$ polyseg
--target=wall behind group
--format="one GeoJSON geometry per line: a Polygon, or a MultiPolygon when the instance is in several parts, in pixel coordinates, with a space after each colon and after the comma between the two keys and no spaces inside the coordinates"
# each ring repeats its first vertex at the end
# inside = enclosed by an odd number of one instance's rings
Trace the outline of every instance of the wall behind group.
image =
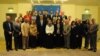
{"type": "MultiPolygon", "coordinates": [[[[90,16],[95,19],[98,19],[98,6],[83,6],[77,5],[76,8],[76,12],[75,13],[76,17],[81,19],[82,17],[83,12],[84,14],[85,9],[89,9],[89,13],[93,16],[90,16]]],[[[97,22],[99,21],[97,20],[96,20],[97,22]]]]}
{"type": "Polygon", "coordinates": [[[99,5],[98,11],[99,9],[98,15],[99,17],[98,17],[99,29],[98,36],[100,40],[100,7],[99,5]]]}
{"type": "MultiPolygon", "coordinates": [[[[91,14],[92,14],[92,18],[93,17],[98,21],[96,22],[100,21],[100,18],[99,20],[100,16],[97,15],[100,15],[100,7],[96,6],[90,6],[82,5],[68,4],[61,4],[61,11],[62,11],[66,14],[64,15],[71,16],[72,16],[72,20],[76,20],[74,19],[77,18],[81,19],[83,13],[85,9],[89,9],[91,14]],[[99,12],[99,13],[98,14],[98,12],[99,12]]],[[[17,4],[0,4],[0,30],[1,34],[0,32],[0,38],[4,37],[3,30],[3,29],[2,25],[6,18],[5,17],[6,13],[8,12],[8,8],[11,7],[15,8],[14,9],[14,12],[18,14],[17,15],[20,13],[22,13],[24,16],[27,10],[28,11],[32,9],[32,4],[30,3],[19,3],[17,4]]]]}
{"type": "Polygon", "coordinates": [[[100,7],[99,5],[98,12],[98,22],[99,26],[98,37],[100,41],[100,7]]]}
{"type": "Polygon", "coordinates": [[[11,7],[15,8],[14,9],[14,12],[17,13],[18,9],[16,8],[18,8],[17,4],[0,4],[0,38],[4,37],[3,30],[3,22],[7,19],[5,18],[6,16],[7,11],[8,13],[8,8],[11,7]]]}

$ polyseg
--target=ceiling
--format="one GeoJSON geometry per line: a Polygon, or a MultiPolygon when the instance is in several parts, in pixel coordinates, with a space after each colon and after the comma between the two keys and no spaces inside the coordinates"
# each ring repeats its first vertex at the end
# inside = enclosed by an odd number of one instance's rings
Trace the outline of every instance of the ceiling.
{"type": "MultiPolygon", "coordinates": [[[[63,3],[68,4],[73,4],[86,5],[99,5],[100,7],[100,0],[67,0],[69,1],[64,1],[63,3]]],[[[31,3],[31,0],[4,0],[0,0],[0,4],[9,4],[22,3],[31,3]]],[[[62,3],[61,1],[63,0],[32,0],[34,3],[39,3],[40,1],[41,4],[45,4],[43,3],[48,4],[49,4],[53,3],[54,5],[54,1],[57,1],[55,3],[59,4],[63,4],[62,3]]]]}

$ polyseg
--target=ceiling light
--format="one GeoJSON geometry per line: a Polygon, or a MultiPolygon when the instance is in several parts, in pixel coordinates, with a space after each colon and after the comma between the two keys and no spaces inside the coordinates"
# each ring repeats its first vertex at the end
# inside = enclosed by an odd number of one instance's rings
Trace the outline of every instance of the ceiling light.
{"type": "Polygon", "coordinates": [[[8,8],[8,12],[11,13],[15,12],[14,11],[14,9],[12,8],[8,8]]]}
{"type": "Polygon", "coordinates": [[[85,9],[84,12],[84,14],[89,14],[90,12],[90,10],[89,9],[85,9]]]}

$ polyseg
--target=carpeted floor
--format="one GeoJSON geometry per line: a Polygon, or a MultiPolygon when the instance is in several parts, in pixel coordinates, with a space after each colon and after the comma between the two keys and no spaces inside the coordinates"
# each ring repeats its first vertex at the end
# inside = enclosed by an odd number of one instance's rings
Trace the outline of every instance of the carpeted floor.
{"type": "Polygon", "coordinates": [[[62,48],[58,49],[48,49],[37,47],[39,48],[31,49],[27,49],[26,51],[22,50],[15,51],[15,50],[7,52],[5,49],[5,44],[4,40],[0,39],[0,56],[100,56],[100,40],[98,43],[98,48],[97,52],[94,52],[81,49],[82,50],[76,49],[66,49],[62,48]]]}

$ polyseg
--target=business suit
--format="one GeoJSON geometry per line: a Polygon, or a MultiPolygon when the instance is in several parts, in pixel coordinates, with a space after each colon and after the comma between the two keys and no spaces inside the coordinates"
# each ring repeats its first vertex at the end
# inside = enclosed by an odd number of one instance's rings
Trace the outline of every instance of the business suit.
{"type": "Polygon", "coordinates": [[[55,29],[54,27],[55,30],[54,31],[55,43],[55,47],[63,47],[64,43],[63,32],[63,23],[58,23],[60,24],[56,24],[54,25],[55,29]],[[59,26],[58,27],[58,25],[59,25],[59,26]]]}
{"type": "Polygon", "coordinates": [[[81,49],[82,43],[82,39],[83,33],[84,31],[83,30],[83,26],[80,22],[80,24],[76,24],[76,28],[77,32],[76,30],[77,43],[77,48],[81,49]]]}
{"type": "Polygon", "coordinates": [[[6,49],[7,51],[12,50],[12,34],[9,34],[9,32],[12,32],[13,34],[13,23],[11,22],[5,21],[4,23],[3,21],[3,26],[5,38],[6,44],[6,49]]]}
{"type": "Polygon", "coordinates": [[[84,32],[84,36],[85,40],[84,48],[87,49],[88,49],[89,45],[89,34],[88,36],[89,24],[88,23],[84,23],[83,26],[84,30],[83,28],[84,32]]]}
{"type": "Polygon", "coordinates": [[[70,43],[70,48],[72,49],[76,49],[77,47],[77,42],[76,31],[77,33],[76,25],[71,25],[71,30],[70,43]]]}
{"type": "Polygon", "coordinates": [[[65,41],[64,47],[66,48],[70,48],[70,35],[71,27],[72,26],[68,25],[65,24],[63,28],[64,28],[64,43],[65,41]]]}
{"type": "Polygon", "coordinates": [[[89,26],[90,28],[89,29],[90,41],[90,49],[92,49],[94,51],[98,50],[97,49],[97,37],[98,25],[97,24],[93,24],[89,26]]]}
{"type": "Polygon", "coordinates": [[[37,28],[38,34],[38,45],[44,47],[45,45],[45,29],[47,21],[47,20],[43,18],[43,20],[40,20],[40,17],[36,19],[37,28]]]}
{"type": "Polygon", "coordinates": [[[21,32],[21,27],[20,23],[16,23],[15,21],[13,28],[14,26],[14,35],[13,33],[14,37],[14,41],[15,49],[16,50],[20,48],[22,48],[22,41],[21,43],[22,39],[21,32]]]}

